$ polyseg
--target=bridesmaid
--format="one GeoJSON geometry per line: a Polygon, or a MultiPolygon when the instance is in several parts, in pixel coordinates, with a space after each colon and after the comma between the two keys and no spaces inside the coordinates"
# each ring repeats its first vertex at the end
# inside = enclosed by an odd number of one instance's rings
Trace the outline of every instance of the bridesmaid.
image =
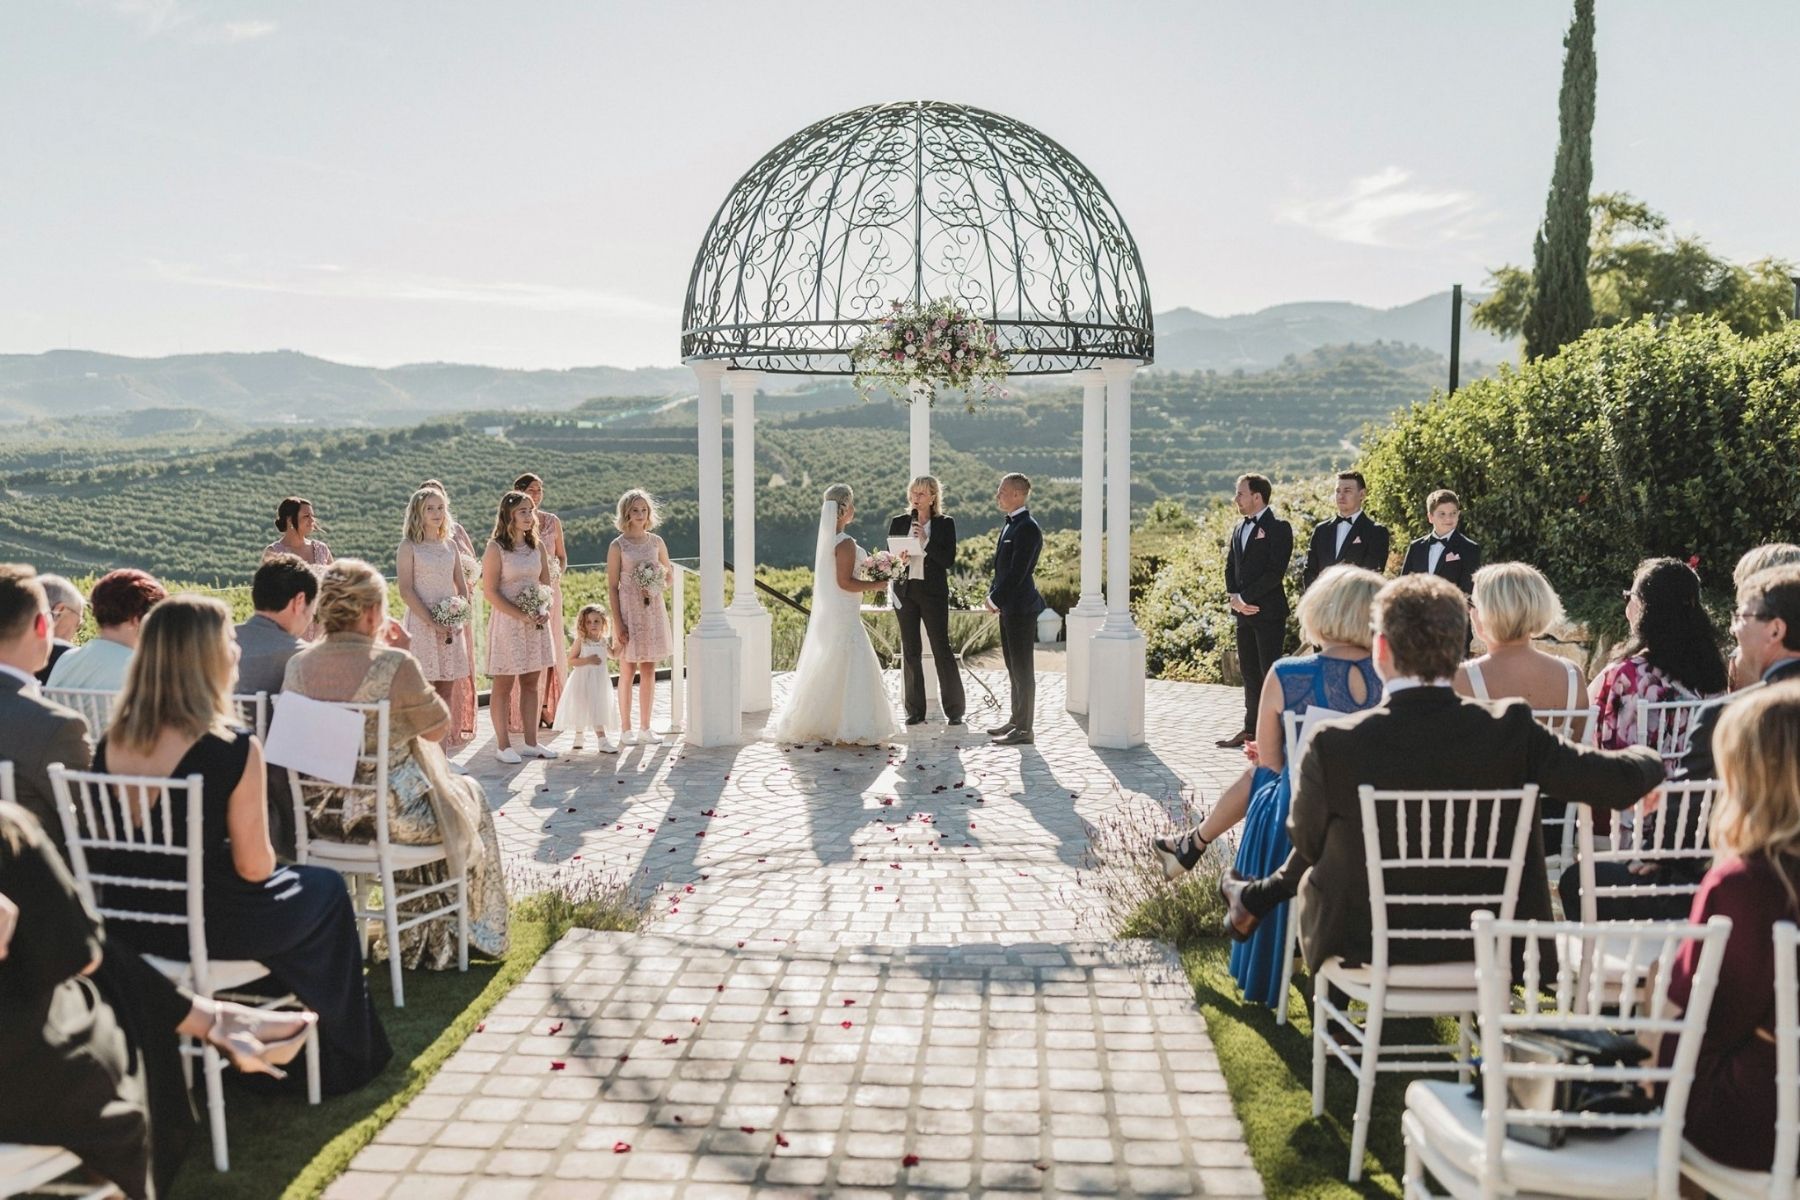
{"type": "Polygon", "coordinates": [[[448,706],[457,679],[467,675],[470,666],[461,627],[440,624],[432,613],[435,606],[452,597],[469,598],[469,585],[460,564],[460,554],[450,535],[448,505],[441,491],[420,488],[410,500],[396,557],[398,593],[405,607],[404,626],[412,640],[410,648],[426,680],[448,706]]]}
{"type": "Polygon", "coordinates": [[[664,541],[651,531],[660,520],[654,499],[642,489],[630,489],[619,498],[614,524],[621,534],[609,546],[607,562],[608,589],[615,633],[620,642],[619,702],[623,744],[636,744],[640,735],[631,729],[632,677],[636,671],[639,718],[643,742],[656,745],[662,739],[651,727],[657,663],[671,654],[672,633],[664,596],[673,570],[664,541]],[[657,587],[645,589],[635,576],[645,567],[660,567],[657,587]]]}
{"type": "Polygon", "coordinates": [[[503,763],[520,763],[523,755],[554,760],[557,752],[537,744],[537,722],[524,722],[522,747],[512,749],[508,717],[516,687],[521,712],[538,712],[538,684],[544,668],[550,665],[554,654],[548,619],[524,612],[514,601],[523,589],[534,584],[548,590],[551,580],[550,556],[539,540],[535,507],[527,494],[509,490],[501,499],[493,532],[484,552],[482,572],[483,588],[491,610],[487,649],[487,669],[492,681],[490,716],[496,736],[496,756],[503,763]]]}
{"type": "MultiPolygon", "coordinates": [[[[290,496],[283,499],[278,506],[274,524],[280,536],[263,550],[262,559],[265,563],[279,554],[294,554],[313,567],[315,575],[322,573],[323,569],[334,561],[333,553],[325,542],[312,536],[318,525],[311,501],[302,497],[290,496]]],[[[309,624],[302,639],[309,642],[319,639],[322,631],[316,620],[309,624]]]]}
{"type": "MultiPolygon", "coordinates": [[[[453,753],[474,737],[478,714],[477,658],[475,638],[481,593],[477,585],[480,577],[480,562],[470,534],[452,514],[449,518],[452,541],[458,550],[459,566],[465,580],[472,609],[471,618],[461,629],[469,670],[456,680],[449,701],[452,714],[450,728],[442,743],[447,753],[453,753]]],[[[435,490],[444,495],[447,511],[449,507],[447,488],[437,479],[426,479],[419,488],[435,490]]],[[[453,769],[462,769],[453,763],[453,769]]]]}
{"type": "MultiPolygon", "coordinates": [[[[542,683],[539,727],[546,730],[553,726],[555,713],[566,679],[566,648],[563,638],[565,625],[562,578],[569,561],[559,517],[543,509],[544,486],[541,476],[525,472],[514,481],[513,489],[529,495],[537,512],[539,538],[550,557],[552,604],[550,627],[555,658],[551,668],[546,670],[542,683]]],[[[519,724],[515,714],[515,728],[519,724]]]]}

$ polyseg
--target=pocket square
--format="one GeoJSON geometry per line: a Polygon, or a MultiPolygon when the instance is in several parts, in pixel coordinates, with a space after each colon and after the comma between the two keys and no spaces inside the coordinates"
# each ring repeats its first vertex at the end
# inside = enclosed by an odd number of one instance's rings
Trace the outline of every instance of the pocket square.
{"type": "Polygon", "coordinates": [[[1449,552],[1444,557],[1444,561],[1449,562],[1460,561],[1460,555],[1454,552],[1449,552]]]}
{"type": "Polygon", "coordinates": [[[1259,528],[1256,533],[1254,540],[1261,540],[1266,538],[1266,531],[1259,528]]]}
{"type": "Polygon", "coordinates": [[[1362,544],[1363,539],[1359,536],[1353,539],[1351,543],[1353,545],[1358,545],[1362,544]]]}

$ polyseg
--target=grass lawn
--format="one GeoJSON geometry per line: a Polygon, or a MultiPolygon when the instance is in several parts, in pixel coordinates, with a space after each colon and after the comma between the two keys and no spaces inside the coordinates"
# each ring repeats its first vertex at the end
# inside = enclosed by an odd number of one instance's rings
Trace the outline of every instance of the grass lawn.
{"type": "MultiPolygon", "coordinates": [[[[608,929],[635,928],[636,914],[623,906],[579,905],[551,896],[538,896],[514,903],[509,954],[500,960],[472,956],[467,973],[412,971],[405,976],[406,1007],[393,1008],[387,967],[378,963],[369,972],[370,989],[394,1050],[392,1062],[371,1083],[350,1095],[326,1098],[318,1107],[307,1106],[303,1095],[274,1095],[236,1084],[234,1072],[226,1071],[230,1172],[214,1172],[205,1119],[171,1192],[175,1200],[263,1200],[278,1196],[291,1200],[318,1195],[364,1145],[411,1100],[492,1007],[566,930],[579,926],[608,929]]],[[[290,1066],[291,1077],[303,1074],[303,1058],[290,1066]]],[[[203,1091],[196,1090],[196,1105],[203,1107],[203,1091]]]]}
{"type": "MultiPolygon", "coordinates": [[[[1182,961],[1213,1040],[1250,1153],[1269,1197],[1281,1200],[1348,1200],[1352,1197],[1399,1197],[1404,1154],[1400,1125],[1406,1084],[1416,1076],[1383,1073],[1376,1088],[1362,1182],[1354,1185],[1345,1182],[1355,1095],[1354,1081],[1342,1066],[1334,1063],[1328,1074],[1326,1113],[1316,1121],[1311,1116],[1311,1023],[1307,980],[1301,978],[1290,998],[1288,1026],[1275,1025],[1273,1010],[1242,1002],[1228,969],[1229,942],[1216,938],[1183,944],[1182,961]]],[[[1455,1041],[1455,1021],[1447,1022],[1389,1021],[1383,1042],[1455,1041]]]]}

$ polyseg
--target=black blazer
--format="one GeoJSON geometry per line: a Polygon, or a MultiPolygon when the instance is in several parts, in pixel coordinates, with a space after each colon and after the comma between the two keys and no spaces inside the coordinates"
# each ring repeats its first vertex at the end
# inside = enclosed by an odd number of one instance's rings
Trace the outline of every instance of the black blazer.
{"type": "MultiPolygon", "coordinates": [[[[949,517],[941,514],[931,518],[929,539],[924,548],[924,576],[920,580],[904,579],[895,581],[897,594],[916,588],[922,593],[947,600],[949,595],[948,578],[955,565],[956,533],[954,521],[949,517]]],[[[911,510],[893,517],[887,531],[890,537],[903,537],[911,535],[912,515],[911,510]]]]}
{"type": "MultiPolygon", "coordinates": [[[[1467,538],[1458,528],[1449,536],[1435,574],[1455,584],[1468,595],[1472,590],[1472,577],[1481,565],[1480,545],[1467,538]]],[[[1401,574],[1426,573],[1429,567],[1432,536],[1428,534],[1409,543],[1401,574]]]]}
{"type": "MultiPolygon", "coordinates": [[[[1383,789],[1510,789],[1536,782],[1546,794],[1577,797],[1599,809],[1623,810],[1663,780],[1663,766],[1655,750],[1646,746],[1609,751],[1574,744],[1538,726],[1524,700],[1480,701],[1460,697],[1447,686],[1427,686],[1395,692],[1376,707],[1320,725],[1301,757],[1288,823],[1295,853],[1312,865],[1303,880],[1300,939],[1310,970],[1336,955],[1352,963],[1367,963],[1372,950],[1370,904],[1358,789],[1364,783],[1383,789]]],[[[1516,915],[1520,919],[1550,919],[1551,911],[1540,821],[1532,822],[1516,915]]],[[[1471,944],[1401,939],[1390,941],[1391,962],[1410,962],[1468,958],[1471,944]]],[[[1420,906],[1426,927],[1463,922],[1466,916],[1420,906]]],[[[1424,872],[1411,873],[1421,891],[1440,886],[1424,872]]]]}
{"type": "Polygon", "coordinates": [[[1303,571],[1303,586],[1308,588],[1327,567],[1340,564],[1359,566],[1380,573],[1385,573],[1390,547],[1390,534],[1387,528],[1374,522],[1366,513],[1359,513],[1344,541],[1342,555],[1337,552],[1337,517],[1314,526],[1303,571]]]}
{"type": "Polygon", "coordinates": [[[1022,613],[1035,617],[1046,606],[1035,586],[1034,572],[1042,547],[1042,531],[1029,512],[1025,511],[1007,519],[998,539],[994,562],[995,577],[988,598],[1003,615],[1014,615],[1022,613]]]}
{"type": "Polygon", "coordinates": [[[1289,523],[1276,517],[1271,509],[1265,508],[1256,520],[1256,527],[1242,550],[1238,541],[1241,524],[1233,526],[1228,537],[1226,569],[1226,591],[1261,609],[1255,616],[1237,618],[1254,623],[1284,623],[1289,609],[1283,584],[1293,556],[1293,532],[1289,523]]]}
{"type": "Polygon", "coordinates": [[[1690,747],[1682,762],[1680,777],[1690,780],[1710,780],[1718,778],[1712,750],[1712,741],[1723,710],[1736,700],[1776,683],[1800,681],[1800,659],[1794,659],[1777,667],[1765,675],[1764,679],[1718,699],[1701,708],[1695,718],[1690,737],[1690,747]]]}

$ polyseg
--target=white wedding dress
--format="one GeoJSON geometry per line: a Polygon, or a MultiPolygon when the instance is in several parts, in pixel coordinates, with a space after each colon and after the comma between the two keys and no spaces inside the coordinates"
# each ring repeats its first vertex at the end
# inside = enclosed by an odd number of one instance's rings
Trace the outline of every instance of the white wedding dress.
{"type": "Polygon", "coordinates": [[[877,744],[893,739],[899,732],[877,657],[860,616],[861,594],[846,591],[837,584],[836,547],[848,540],[860,559],[850,535],[836,531],[836,503],[827,501],[823,507],[815,561],[815,575],[810,619],[786,704],[771,730],[775,740],[792,743],[815,742],[877,744]]]}

